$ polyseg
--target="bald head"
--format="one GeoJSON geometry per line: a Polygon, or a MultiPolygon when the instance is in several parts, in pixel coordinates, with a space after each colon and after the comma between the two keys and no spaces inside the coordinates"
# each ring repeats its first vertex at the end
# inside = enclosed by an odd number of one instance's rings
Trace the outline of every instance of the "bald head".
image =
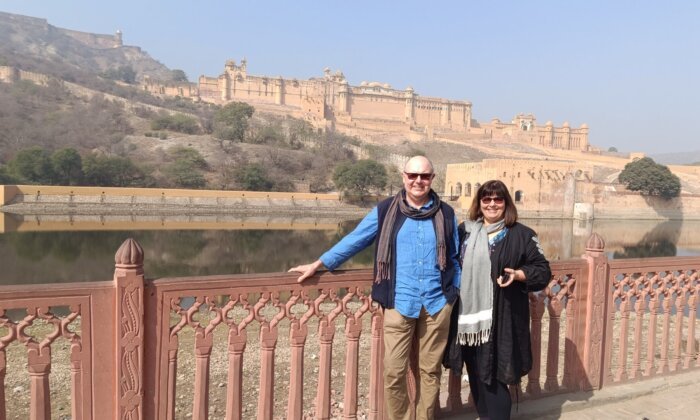
{"type": "Polygon", "coordinates": [[[404,167],[403,171],[407,173],[433,173],[434,169],[432,163],[429,159],[424,156],[419,155],[411,158],[407,161],[404,167]]]}

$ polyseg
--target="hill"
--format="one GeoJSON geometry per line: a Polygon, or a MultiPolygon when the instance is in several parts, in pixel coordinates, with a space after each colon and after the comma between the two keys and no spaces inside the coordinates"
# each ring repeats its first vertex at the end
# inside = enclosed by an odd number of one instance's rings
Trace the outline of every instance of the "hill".
{"type": "Polygon", "coordinates": [[[686,165],[695,163],[700,162],[700,150],[695,150],[697,151],[692,151],[676,153],[662,153],[658,154],[650,155],[656,162],[668,165],[686,165]]]}
{"type": "Polygon", "coordinates": [[[113,35],[87,33],[60,28],[51,25],[44,19],[0,12],[0,64],[17,67],[50,75],[66,80],[73,81],[129,66],[134,70],[136,79],[140,80],[147,76],[161,80],[170,80],[173,75],[172,71],[136,46],[126,46],[122,44],[121,33],[117,32],[113,35]]]}

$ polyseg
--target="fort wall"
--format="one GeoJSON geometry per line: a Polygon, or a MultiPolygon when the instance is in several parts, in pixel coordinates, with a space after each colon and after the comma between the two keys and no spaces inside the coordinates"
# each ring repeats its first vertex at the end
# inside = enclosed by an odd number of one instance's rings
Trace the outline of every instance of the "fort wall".
{"type": "Polygon", "coordinates": [[[683,193],[679,197],[668,200],[658,197],[644,196],[637,192],[628,191],[623,185],[597,182],[602,176],[597,172],[610,169],[598,167],[590,163],[568,161],[501,159],[487,159],[478,163],[451,164],[446,167],[445,197],[458,207],[468,209],[480,185],[491,179],[498,179],[504,182],[512,194],[521,217],[537,218],[612,219],[687,220],[700,220],[700,194],[683,193]]]}
{"type": "Polygon", "coordinates": [[[3,193],[0,197],[2,205],[22,203],[126,204],[183,205],[221,205],[246,203],[250,204],[263,205],[275,204],[278,199],[280,203],[303,203],[309,206],[336,206],[340,201],[340,195],[332,193],[328,194],[240,191],[206,190],[139,188],[93,187],[48,186],[26,185],[3,185],[0,189],[3,193]]]}
{"type": "Polygon", "coordinates": [[[275,105],[280,107],[277,111],[288,114],[299,113],[318,128],[333,126],[347,132],[352,129],[386,132],[406,133],[410,131],[425,130],[428,135],[433,132],[452,133],[455,139],[463,140],[471,138],[502,138],[552,148],[585,151],[589,151],[588,128],[585,124],[578,128],[570,128],[567,122],[557,128],[550,122],[539,126],[532,114],[519,114],[510,122],[502,122],[497,119],[487,122],[474,122],[471,102],[423,96],[416,93],[410,86],[403,90],[394,89],[389,84],[376,82],[363,82],[358,86],[351,86],[341,71],[332,72],[325,68],[323,76],[304,80],[289,78],[252,75],[247,72],[247,62],[244,58],[238,65],[234,60],[227,60],[223,73],[217,77],[200,76],[197,85],[191,84],[170,85],[148,80],[144,85],[144,90],[160,95],[189,97],[211,103],[224,104],[233,101],[242,101],[254,106],[275,105]]]}
{"type": "Polygon", "coordinates": [[[61,28],[60,32],[80,42],[88,47],[98,49],[108,49],[120,47],[122,46],[122,35],[121,31],[117,31],[115,35],[99,34],[90,33],[61,28]]]}

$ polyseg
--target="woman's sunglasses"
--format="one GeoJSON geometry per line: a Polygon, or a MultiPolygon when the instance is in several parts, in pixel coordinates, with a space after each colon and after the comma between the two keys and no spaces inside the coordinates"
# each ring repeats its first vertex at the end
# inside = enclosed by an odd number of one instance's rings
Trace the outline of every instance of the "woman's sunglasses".
{"type": "Polygon", "coordinates": [[[482,197],[480,201],[481,201],[482,204],[487,205],[493,202],[498,205],[499,205],[503,204],[505,200],[504,199],[503,197],[482,197]]]}

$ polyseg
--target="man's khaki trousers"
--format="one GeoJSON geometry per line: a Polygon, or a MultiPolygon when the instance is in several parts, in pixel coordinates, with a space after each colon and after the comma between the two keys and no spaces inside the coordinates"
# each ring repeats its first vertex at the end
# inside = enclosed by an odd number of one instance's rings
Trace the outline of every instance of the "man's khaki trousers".
{"type": "Polygon", "coordinates": [[[385,347],[384,368],[385,399],[390,420],[410,420],[410,415],[407,382],[408,365],[414,333],[418,340],[418,371],[416,420],[431,420],[435,418],[436,405],[440,387],[441,363],[448,335],[452,305],[448,304],[432,317],[422,308],[418,319],[406,318],[394,309],[384,309],[384,343],[385,347]]]}

